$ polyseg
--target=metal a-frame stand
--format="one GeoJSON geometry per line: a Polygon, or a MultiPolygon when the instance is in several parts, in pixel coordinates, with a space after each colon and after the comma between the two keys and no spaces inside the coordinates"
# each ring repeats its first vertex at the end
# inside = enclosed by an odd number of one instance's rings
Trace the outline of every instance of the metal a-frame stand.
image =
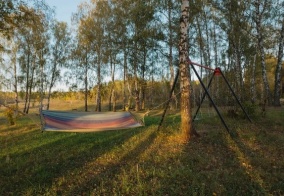
{"type": "MultiPolygon", "coordinates": [[[[210,87],[213,80],[214,76],[219,76],[221,75],[239,105],[244,113],[247,119],[251,122],[252,122],[244,108],[230,85],[228,81],[219,67],[214,69],[209,67],[192,62],[189,59],[188,64],[189,65],[190,65],[197,77],[205,93],[203,94],[201,102],[198,107],[193,118],[193,122],[194,121],[206,96],[207,95],[210,101],[218,115],[222,123],[231,137],[232,137],[232,135],[218,108],[212,98],[208,90],[209,90],[210,87]],[[198,73],[193,65],[197,66],[213,71],[213,74],[208,84],[207,89],[206,87],[198,73]]],[[[174,83],[171,90],[170,94],[169,99],[166,104],[166,106],[162,115],[162,117],[158,127],[158,132],[162,124],[167,110],[170,102],[172,98],[172,94],[176,85],[179,74],[179,70],[178,70],[175,77],[174,83]]]]}
{"type": "Polygon", "coordinates": [[[188,62],[191,67],[196,75],[205,93],[204,93],[202,97],[201,102],[198,107],[193,118],[193,122],[194,121],[197,115],[204,100],[206,95],[207,95],[210,101],[219,117],[222,123],[226,129],[228,133],[232,136],[230,131],[219,110],[212,98],[208,90],[209,90],[210,87],[213,80],[214,76],[222,76],[222,77],[230,90],[232,94],[236,100],[239,106],[240,106],[246,117],[250,122],[252,122],[250,118],[233,90],[228,81],[219,67],[213,69],[209,67],[202,65],[190,61],[188,62]],[[208,84],[207,88],[206,89],[205,85],[202,80],[195,68],[194,65],[213,71],[213,74],[208,84]]]}

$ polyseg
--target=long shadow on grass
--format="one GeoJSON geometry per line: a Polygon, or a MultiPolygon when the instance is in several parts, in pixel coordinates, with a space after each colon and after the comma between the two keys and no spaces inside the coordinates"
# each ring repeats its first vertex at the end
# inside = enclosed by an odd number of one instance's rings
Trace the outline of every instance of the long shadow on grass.
{"type": "Polygon", "coordinates": [[[185,147],[183,153],[175,157],[175,160],[169,163],[171,170],[164,170],[164,174],[165,178],[162,178],[160,184],[162,185],[157,192],[161,195],[169,195],[173,194],[182,195],[256,195],[254,194],[261,195],[266,193],[260,183],[252,178],[245,167],[242,166],[234,150],[232,150],[227,141],[228,134],[220,131],[215,131],[204,134],[198,139],[192,139],[185,147]]]}
{"type": "Polygon", "coordinates": [[[261,156],[256,153],[257,152],[252,152],[252,150],[242,142],[240,136],[230,137],[227,135],[223,134],[222,140],[227,147],[229,152],[232,157],[231,164],[236,166],[234,174],[236,180],[229,178],[230,180],[223,183],[226,188],[226,193],[230,194],[253,195],[255,194],[260,195],[266,195],[267,193],[265,189],[264,185],[257,168],[254,168],[251,163],[251,155],[261,156]]]}
{"type": "MultiPolygon", "coordinates": [[[[283,174],[282,176],[279,168],[283,167],[283,161],[277,161],[281,159],[282,151],[278,147],[283,145],[283,140],[280,135],[276,135],[272,132],[278,132],[277,127],[276,129],[270,124],[265,124],[265,119],[259,120],[261,119],[255,119],[255,123],[247,123],[247,125],[245,121],[242,122],[239,118],[238,123],[231,121],[230,124],[234,125],[234,131],[238,133],[236,137],[223,137],[227,144],[227,146],[234,155],[234,160],[245,173],[249,183],[248,184],[249,187],[248,192],[251,191],[251,194],[268,195],[266,194],[281,195],[284,193],[283,174]],[[275,161],[272,159],[276,157],[275,161]]],[[[268,118],[267,121],[272,123],[272,120],[268,118]]]]}
{"type": "Polygon", "coordinates": [[[196,143],[194,142],[189,144],[188,148],[198,152],[196,155],[193,151],[187,155],[191,158],[186,157],[182,158],[191,165],[192,169],[188,170],[192,173],[188,177],[189,180],[187,188],[183,191],[188,191],[188,194],[202,193],[206,195],[211,195],[215,193],[218,195],[264,195],[268,194],[261,176],[260,175],[257,168],[254,168],[251,163],[251,155],[258,156],[256,152],[252,152],[251,149],[242,142],[239,137],[231,138],[227,133],[221,132],[217,132],[208,134],[209,137],[203,137],[196,143]],[[194,145],[198,145],[198,149],[194,145]]]}
{"type": "MultiPolygon", "coordinates": [[[[28,148],[28,150],[12,154],[12,161],[7,162],[2,159],[0,164],[1,188],[1,195],[12,194],[21,194],[30,191],[35,194],[52,185],[52,181],[56,178],[62,176],[66,173],[81,167],[87,162],[96,158],[107,152],[116,146],[122,144],[131,137],[143,131],[142,129],[134,129],[130,130],[114,131],[96,133],[79,134],[69,133],[45,133],[43,141],[51,139],[51,142],[44,145],[33,148],[28,148]],[[53,137],[63,138],[56,140],[52,140],[53,137]]],[[[33,141],[31,139],[30,144],[32,145],[33,141]]],[[[28,145],[28,141],[23,142],[28,145]]]]}
{"type": "Polygon", "coordinates": [[[107,189],[106,193],[112,193],[111,187],[113,187],[113,180],[118,178],[115,177],[122,172],[126,170],[126,171],[134,165],[138,163],[139,161],[138,157],[152,144],[156,137],[155,129],[150,129],[147,135],[142,136],[143,138],[131,149],[126,149],[125,154],[117,155],[115,156],[122,156],[116,161],[107,163],[106,165],[97,165],[101,168],[95,174],[88,177],[87,179],[83,180],[66,193],[69,195],[80,195],[85,193],[92,192],[96,190],[97,187],[101,191],[103,191],[101,187],[102,185],[107,189]]]}
{"type": "MultiPolygon", "coordinates": [[[[167,162],[163,168],[155,168],[156,173],[160,172],[161,175],[154,176],[159,180],[160,187],[155,191],[157,195],[266,195],[270,194],[275,195],[283,195],[283,179],[280,169],[284,167],[280,160],[274,170],[271,166],[272,161],[270,159],[269,152],[265,152],[266,156],[264,157],[265,146],[261,146],[262,150],[256,150],[242,141],[245,134],[236,129],[240,126],[238,125],[246,126],[247,121],[242,122],[228,121],[233,133],[235,137],[231,138],[220,122],[211,120],[207,123],[210,125],[205,126],[206,130],[202,132],[200,139],[192,139],[184,148],[183,153],[176,155],[171,161],[167,162]],[[278,170],[278,174],[274,173],[278,170]],[[270,168],[263,168],[264,166],[270,168]]],[[[270,145],[268,140],[264,142],[261,135],[257,133],[251,134],[247,136],[255,135],[255,138],[246,138],[251,145],[254,143],[249,139],[255,139],[256,145],[266,144],[268,149],[275,145],[281,146],[281,139],[277,139],[267,135],[266,137],[270,138],[270,145]]]]}
{"type": "MultiPolygon", "coordinates": [[[[242,133],[242,136],[234,138],[227,137],[223,139],[226,140],[228,148],[230,148],[231,152],[235,154],[235,162],[237,162],[246,175],[249,187],[248,191],[251,191],[251,194],[266,195],[272,194],[273,195],[283,195],[284,191],[283,176],[283,171],[281,176],[280,168],[284,166],[281,160],[282,150],[279,151],[277,147],[283,145],[283,141],[281,139],[271,135],[265,131],[261,130],[262,128],[256,125],[251,127],[255,127],[249,130],[250,133],[242,133]],[[250,146],[257,147],[258,145],[262,147],[254,149],[250,146]],[[250,145],[245,144],[249,141],[250,145]],[[254,132],[256,128],[259,131],[254,132]],[[248,138],[242,138],[246,136],[246,134],[248,138]],[[246,143],[243,141],[248,140],[246,143]]],[[[273,132],[273,128],[269,131],[273,132]]]]}

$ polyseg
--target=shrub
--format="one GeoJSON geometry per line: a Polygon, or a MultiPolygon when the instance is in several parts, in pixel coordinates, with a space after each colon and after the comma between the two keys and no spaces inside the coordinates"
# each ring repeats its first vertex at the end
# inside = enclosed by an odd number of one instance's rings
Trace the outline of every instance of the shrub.
{"type": "Polygon", "coordinates": [[[256,114],[257,105],[249,102],[245,102],[243,105],[244,109],[250,117],[254,117],[256,114]]]}
{"type": "Polygon", "coordinates": [[[14,116],[15,110],[15,106],[10,106],[12,107],[7,107],[4,113],[4,115],[7,119],[10,125],[15,125],[15,114],[14,116]]]}

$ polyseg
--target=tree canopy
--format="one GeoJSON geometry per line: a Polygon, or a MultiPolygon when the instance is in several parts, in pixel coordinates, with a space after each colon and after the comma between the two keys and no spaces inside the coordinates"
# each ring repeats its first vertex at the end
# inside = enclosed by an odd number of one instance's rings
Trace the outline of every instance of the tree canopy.
{"type": "MultiPolygon", "coordinates": [[[[96,109],[100,112],[102,102],[108,100],[109,104],[115,104],[117,100],[122,101],[123,108],[127,105],[131,105],[135,110],[139,110],[154,106],[154,100],[161,102],[166,98],[172,84],[178,64],[181,6],[181,1],[125,0],[115,1],[95,0],[83,2],[72,16],[72,27],[61,21],[56,21],[54,11],[48,5],[48,1],[41,1],[9,0],[0,2],[0,50],[1,54],[0,89],[19,92],[27,104],[26,112],[28,112],[29,99],[33,99],[33,92],[43,91],[47,95],[51,95],[55,91],[65,90],[85,91],[86,111],[89,99],[96,105],[96,109]],[[163,84],[158,91],[156,82],[163,84]],[[116,81],[120,81],[123,85],[119,85],[116,81]]],[[[239,98],[244,101],[248,100],[253,104],[262,103],[280,105],[280,100],[283,95],[283,54],[284,10],[283,1],[262,0],[239,1],[235,0],[190,0],[188,12],[189,36],[187,40],[189,57],[193,60],[210,67],[219,67],[229,76],[229,81],[236,91],[239,98]]],[[[210,73],[200,68],[200,75],[205,79],[210,73]]],[[[193,103],[197,103],[198,96],[194,96],[193,103]]],[[[175,90],[176,95],[179,91],[179,83],[175,90]]],[[[195,80],[194,74],[191,74],[191,81],[195,80]]],[[[217,96],[222,97],[226,92],[217,91],[224,94],[217,96]]],[[[196,90],[193,95],[197,94],[196,90]]]]}

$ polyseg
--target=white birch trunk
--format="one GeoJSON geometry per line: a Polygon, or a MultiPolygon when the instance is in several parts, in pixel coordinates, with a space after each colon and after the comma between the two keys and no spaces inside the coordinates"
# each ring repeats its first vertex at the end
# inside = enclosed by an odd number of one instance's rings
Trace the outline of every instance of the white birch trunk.
{"type": "Polygon", "coordinates": [[[96,106],[96,111],[101,112],[101,55],[99,51],[98,57],[97,72],[97,81],[98,79],[97,86],[97,91],[96,106]]]}
{"type": "Polygon", "coordinates": [[[255,19],[257,35],[258,44],[261,61],[262,74],[263,84],[264,85],[263,92],[263,100],[261,100],[265,103],[271,104],[270,88],[269,85],[267,75],[266,65],[265,60],[264,41],[262,29],[262,20],[265,7],[260,6],[262,5],[261,4],[260,0],[256,0],[254,3],[256,11],[255,15],[255,19]],[[260,10],[261,8],[262,7],[262,10],[260,10]]]}
{"type": "Polygon", "coordinates": [[[180,27],[180,33],[179,54],[179,60],[180,76],[181,98],[181,128],[183,135],[184,140],[187,141],[189,140],[192,134],[192,120],[191,116],[190,95],[190,73],[188,63],[189,58],[188,51],[188,34],[189,20],[188,22],[189,16],[189,1],[187,0],[182,0],[181,10],[180,27]]]}
{"type": "Polygon", "coordinates": [[[256,86],[256,79],[255,81],[256,75],[255,76],[256,64],[256,59],[257,55],[255,53],[254,57],[253,62],[251,66],[251,71],[252,69],[251,73],[250,84],[251,102],[253,104],[255,104],[256,100],[256,89],[255,84],[256,86]]]}

